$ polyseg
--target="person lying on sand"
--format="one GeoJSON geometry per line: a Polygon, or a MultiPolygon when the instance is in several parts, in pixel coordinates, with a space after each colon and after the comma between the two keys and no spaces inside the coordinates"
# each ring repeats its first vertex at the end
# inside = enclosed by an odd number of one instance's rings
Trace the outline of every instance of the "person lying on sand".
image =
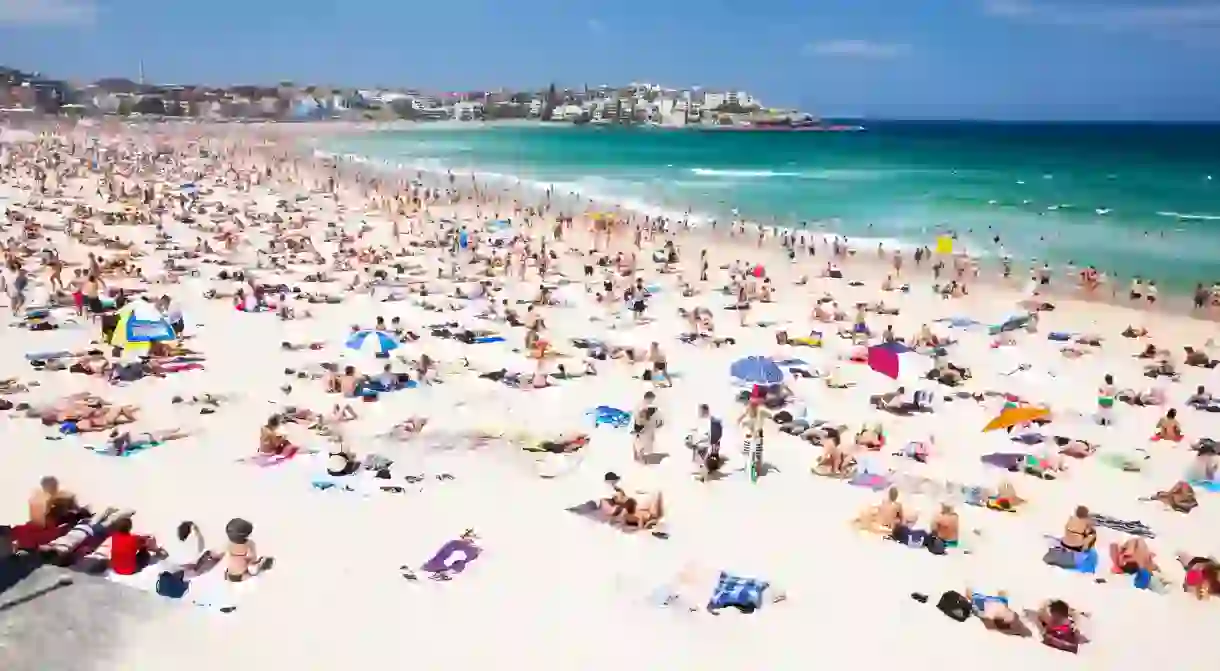
{"type": "Polygon", "coordinates": [[[388,435],[395,440],[407,441],[418,435],[424,428],[428,421],[428,417],[418,416],[413,416],[405,420],[394,425],[388,435]]]}
{"type": "Polygon", "coordinates": [[[121,456],[127,452],[145,447],[157,445],[162,443],[191,436],[190,432],[174,429],[151,432],[140,432],[133,437],[130,432],[112,432],[108,438],[104,453],[116,456],[121,456]]]}
{"type": "Polygon", "coordinates": [[[1182,567],[1186,570],[1186,574],[1183,585],[1183,591],[1201,601],[1220,595],[1220,562],[1211,557],[1196,556],[1185,553],[1179,553],[1177,558],[1182,567]]]}
{"type": "Polygon", "coordinates": [[[1159,502],[1180,513],[1188,513],[1198,506],[1196,494],[1193,487],[1185,481],[1179,481],[1167,491],[1159,491],[1146,500],[1159,502]]]}
{"type": "Polygon", "coordinates": [[[1071,608],[1066,602],[1057,599],[1046,601],[1034,614],[1035,622],[1042,636],[1044,645],[1075,653],[1080,645],[1089,641],[1081,631],[1081,624],[1088,618],[1088,614],[1071,608]]]}
{"type": "Polygon", "coordinates": [[[884,445],[884,431],[882,423],[865,424],[856,435],[854,441],[856,445],[871,451],[875,451],[881,449],[884,445]]]}
{"type": "MultiPolygon", "coordinates": [[[[134,422],[136,413],[138,409],[134,406],[110,406],[90,404],[86,409],[63,414],[76,416],[71,419],[63,418],[60,431],[67,433],[83,433],[107,430],[123,424],[134,422]]],[[[44,424],[47,423],[44,417],[44,424]]]]}
{"type": "Polygon", "coordinates": [[[970,600],[973,614],[980,619],[988,630],[996,631],[1009,634],[1026,636],[1030,633],[1021,622],[1019,615],[1012,609],[1007,592],[1002,590],[990,595],[975,591],[969,586],[962,593],[970,600]]]}
{"type": "Polygon", "coordinates": [[[315,351],[320,350],[326,345],[325,341],[317,341],[305,343],[296,343],[288,341],[283,341],[281,344],[281,350],[295,352],[309,350],[315,351]]]}
{"type": "Polygon", "coordinates": [[[1159,573],[1160,569],[1155,560],[1155,555],[1143,538],[1137,536],[1133,536],[1122,543],[1110,543],[1109,552],[1113,573],[1134,574],[1142,570],[1154,574],[1159,573]]]}
{"type": "Polygon", "coordinates": [[[906,517],[903,507],[899,500],[899,492],[897,488],[892,487],[887,490],[884,500],[880,504],[866,508],[852,523],[857,530],[884,535],[888,535],[895,527],[905,523],[906,517]]]}

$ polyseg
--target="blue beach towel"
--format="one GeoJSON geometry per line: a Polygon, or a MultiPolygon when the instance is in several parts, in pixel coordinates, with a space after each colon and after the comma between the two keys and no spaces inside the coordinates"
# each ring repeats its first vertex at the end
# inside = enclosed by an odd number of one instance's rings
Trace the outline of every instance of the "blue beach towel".
{"type": "Polygon", "coordinates": [[[1048,334],[1047,339],[1051,341],[1062,342],[1070,341],[1073,336],[1070,332],[1055,331],[1048,334]]]}
{"type": "Polygon", "coordinates": [[[585,416],[593,416],[595,427],[605,424],[611,425],[616,428],[623,428],[627,426],[631,423],[631,414],[626,411],[608,406],[603,405],[587,412],[585,416]]]}
{"type": "Polygon", "coordinates": [[[762,606],[764,593],[770,585],[768,582],[750,578],[745,578],[721,572],[718,583],[708,603],[707,608],[713,611],[728,607],[736,607],[745,612],[752,612],[762,606]]]}
{"type": "Polygon", "coordinates": [[[1194,480],[1188,483],[1194,488],[1199,489],[1213,493],[1220,493],[1220,481],[1194,480]]]}
{"type": "Polygon", "coordinates": [[[487,336],[483,337],[475,338],[472,342],[476,344],[493,343],[501,342],[505,342],[505,338],[498,336],[487,336]]]}

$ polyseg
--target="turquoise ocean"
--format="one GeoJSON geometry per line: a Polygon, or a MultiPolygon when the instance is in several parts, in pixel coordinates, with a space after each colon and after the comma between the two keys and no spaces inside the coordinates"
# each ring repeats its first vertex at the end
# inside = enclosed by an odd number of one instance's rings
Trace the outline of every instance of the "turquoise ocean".
{"type": "Polygon", "coordinates": [[[571,192],[651,213],[680,217],[689,210],[693,221],[730,221],[734,207],[749,220],[843,235],[860,242],[932,246],[937,232],[953,231],[972,253],[1093,266],[1124,279],[1139,274],[1179,290],[1220,279],[1220,125],[970,123],[966,122],[865,122],[867,131],[851,133],[707,131],[649,128],[451,125],[327,138],[321,149],[410,170],[469,172],[542,191],[552,185],[558,195],[571,192]]]}

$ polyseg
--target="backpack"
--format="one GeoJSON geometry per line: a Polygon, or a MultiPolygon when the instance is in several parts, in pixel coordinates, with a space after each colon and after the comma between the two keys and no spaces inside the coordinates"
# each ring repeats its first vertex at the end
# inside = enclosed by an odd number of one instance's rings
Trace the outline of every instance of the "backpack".
{"type": "Polygon", "coordinates": [[[965,622],[972,614],[972,605],[969,599],[958,592],[954,591],[946,591],[941,596],[936,606],[943,614],[958,622],[965,622]]]}
{"type": "Polygon", "coordinates": [[[179,570],[177,571],[165,571],[161,572],[156,582],[155,591],[157,594],[167,598],[178,599],[182,598],[187,592],[189,587],[189,582],[186,580],[184,571],[179,570]]]}

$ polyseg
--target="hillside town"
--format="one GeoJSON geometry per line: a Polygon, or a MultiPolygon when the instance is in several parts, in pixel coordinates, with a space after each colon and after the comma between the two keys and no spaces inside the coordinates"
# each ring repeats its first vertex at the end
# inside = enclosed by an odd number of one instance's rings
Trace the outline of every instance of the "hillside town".
{"type": "Polygon", "coordinates": [[[713,90],[696,87],[676,89],[649,83],[631,83],[624,86],[585,86],[579,89],[550,87],[536,91],[472,91],[433,93],[401,88],[356,88],[298,84],[213,86],[152,84],[124,78],[106,78],[90,83],[78,83],[0,66],[0,115],[9,119],[38,115],[190,118],[213,121],[244,120],[306,121],[339,120],[481,121],[514,119],[579,124],[644,124],[670,126],[724,125],[779,119],[812,119],[789,111],[768,110],[748,91],[713,90]]]}

